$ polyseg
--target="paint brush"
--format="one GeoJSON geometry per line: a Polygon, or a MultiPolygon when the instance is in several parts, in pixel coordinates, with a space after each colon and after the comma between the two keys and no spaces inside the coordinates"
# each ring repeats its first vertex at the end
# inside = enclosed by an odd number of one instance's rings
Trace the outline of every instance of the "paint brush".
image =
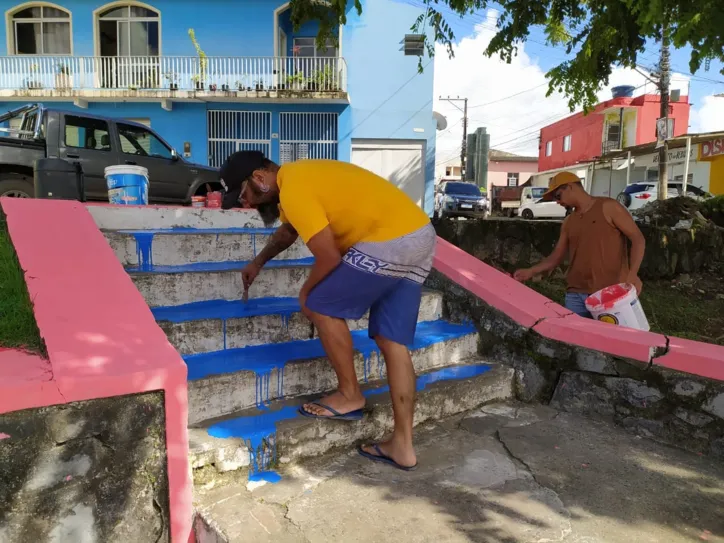
{"type": "Polygon", "coordinates": [[[248,289],[249,288],[245,287],[243,293],[242,301],[245,305],[248,301],[248,289]]]}

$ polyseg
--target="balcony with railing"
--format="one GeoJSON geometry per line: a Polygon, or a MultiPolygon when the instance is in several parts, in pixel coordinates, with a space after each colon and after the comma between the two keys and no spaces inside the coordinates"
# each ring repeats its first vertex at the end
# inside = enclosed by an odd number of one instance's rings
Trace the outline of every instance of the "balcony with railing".
{"type": "Polygon", "coordinates": [[[346,64],[343,58],[279,57],[120,57],[0,56],[0,96],[7,98],[35,96],[94,98],[111,98],[119,95],[126,96],[135,94],[140,97],[173,99],[200,98],[212,101],[216,99],[266,98],[347,100],[347,81],[346,64]]]}

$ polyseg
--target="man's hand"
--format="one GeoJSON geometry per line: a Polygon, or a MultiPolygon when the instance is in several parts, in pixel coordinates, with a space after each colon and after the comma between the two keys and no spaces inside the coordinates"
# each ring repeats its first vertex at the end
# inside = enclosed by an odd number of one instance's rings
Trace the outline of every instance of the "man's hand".
{"type": "Polygon", "coordinates": [[[248,290],[254,281],[261,270],[261,266],[252,261],[243,268],[242,273],[242,278],[243,286],[244,290],[248,290]]]}
{"type": "Polygon", "coordinates": [[[634,273],[630,273],[626,280],[627,283],[633,285],[636,289],[638,297],[640,296],[642,291],[642,282],[638,275],[634,273]]]}
{"type": "Polygon", "coordinates": [[[513,276],[516,281],[524,282],[530,280],[536,274],[532,268],[528,268],[526,269],[522,269],[516,270],[513,276]]]}

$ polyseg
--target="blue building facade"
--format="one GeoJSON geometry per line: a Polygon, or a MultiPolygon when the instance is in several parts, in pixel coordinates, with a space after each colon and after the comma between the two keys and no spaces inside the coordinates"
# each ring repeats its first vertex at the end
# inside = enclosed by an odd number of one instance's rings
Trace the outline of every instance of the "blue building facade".
{"type": "Polygon", "coordinates": [[[35,101],[47,106],[134,120],[150,126],[190,161],[218,167],[231,152],[240,149],[261,149],[278,163],[307,158],[334,158],[359,164],[401,186],[418,203],[432,213],[436,123],[433,119],[433,63],[418,74],[418,57],[404,51],[403,42],[421,9],[399,0],[366,0],[361,16],[350,6],[347,23],[338,30],[338,39],[320,47],[316,45],[317,23],[312,21],[295,30],[291,24],[289,5],[282,0],[156,0],[147,2],[64,0],[55,3],[0,0],[5,19],[0,28],[0,47],[6,46],[0,60],[0,109],[5,110],[35,101]]]}

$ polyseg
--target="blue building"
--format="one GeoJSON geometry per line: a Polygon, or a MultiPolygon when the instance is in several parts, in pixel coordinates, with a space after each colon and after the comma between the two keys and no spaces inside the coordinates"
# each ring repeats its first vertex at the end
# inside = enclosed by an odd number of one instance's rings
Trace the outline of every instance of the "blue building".
{"type": "Polygon", "coordinates": [[[0,29],[0,43],[5,43],[5,55],[0,57],[0,109],[5,110],[31,102],[107,116],[130,119],[150,126],[190,161],[218,167],[231,152],[241,149],[260,149],[278,163],[305,158],[334,158],[359,164],[395,182],[431,214],[432,210],[436,124],[433,118],[433,63],[418,75],[418,58],[409,28],[421,10],[401,0],[363,0],[362,16],[350,7],[347,25],[338,29],[338,38],[321,47],[316,46],[317,22],[310,22],[295,31],[291,23],[289,4],[281,0],[157,0],[150,2],[64,0],[59,3],[0,1],[6,19],[0,29]]]}

